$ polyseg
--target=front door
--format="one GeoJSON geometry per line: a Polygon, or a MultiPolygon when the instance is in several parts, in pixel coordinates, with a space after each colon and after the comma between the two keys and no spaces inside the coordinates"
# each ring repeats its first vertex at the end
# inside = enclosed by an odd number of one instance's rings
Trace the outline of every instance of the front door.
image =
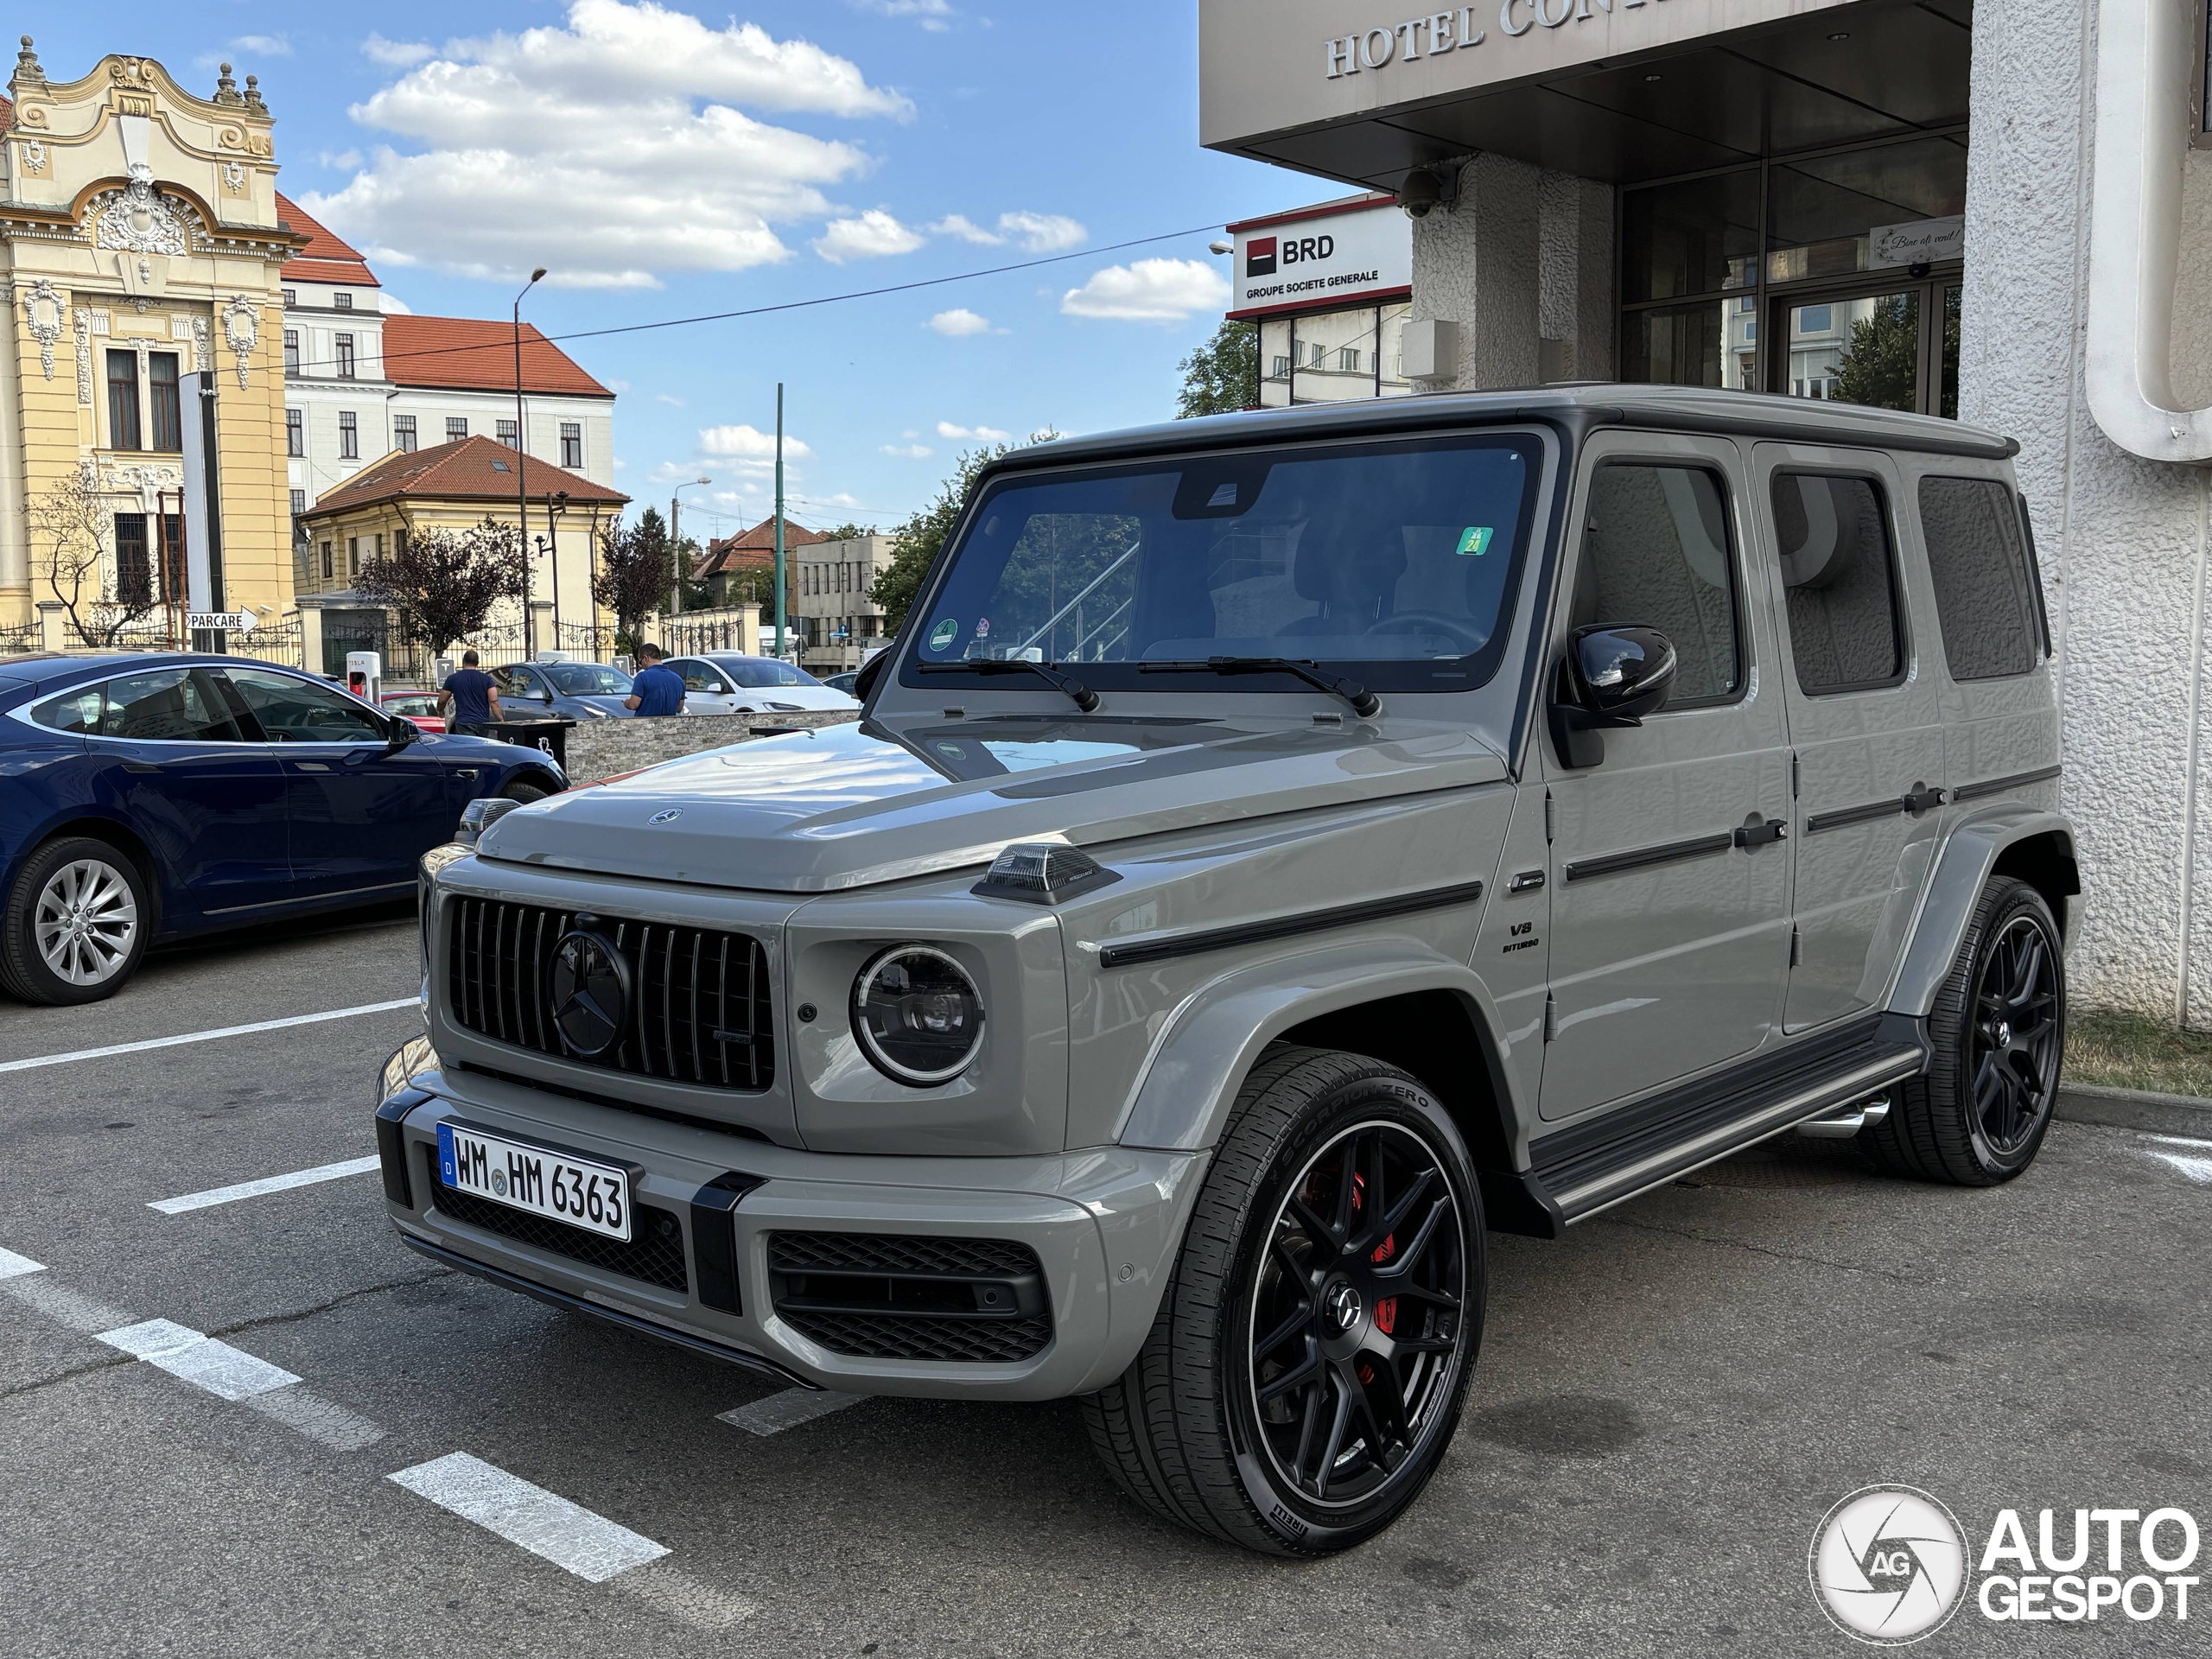
{"type": "Polygon", "coordinates": [[[238,667],[219,671],[268,739],[284,778],[289,862],[300,897],[375,896],[377,891],[411,886],[420,855],[451,836],[459,810],[456,789],[429,741],[391,747],[391,721],[334,689],[272,669],[238,667]]]}
{"type": "Polygon", "coordinates": [[[1678,655],[1677,681],[1668,707],[1637,728],[1605,730],[1601,762],[1568,769],[1547,742],[1544,760],[1551,817],[1550,1014],[1541,1096],[1542,1116],[1559,1120],[1618,1102],[1748,1052],[1767,1039],[1777,1019],[1788,937],[1788,860],[1770,827],[1789,813],[1789,764],[1783,715],[1770,667],[1773,648],[1763,605],[1746,577],[1743,461],[1732,442],[1656,435],[1602,434],[1589,444],[1570,524],[1576,526],[1561,586],[1568,603],[1554,626],[1548,661],[1556,669],[1573,629],[1590,624],[1644,625],[1665,632],[1678,655]]]}
{"type": "Polygon", "coordinates": [[[1804,1029],[1873,1006],[1893,967],[1933,854],[1945,791],[1944,743],[1934,658],[1915,649],[1933,632],[1913,628],[1914,613],[1927,616],[1932,600],[1916,604],[1897,553],[1898,476],[1886,457],[1876,452],[1762,443],[1752,453],[1764,569],[1783,639],[1782,683],[1797,774],[1794,834],[1795,925],[1785,1018],[1788,1031],[1804,1029]]]}
{"type": "Polygon", "coordinates": [[[738,690],[726,675],[712,664],[696,658],[674,659],[664,664],[682,677],[685,687],[684,714],[727,714],[735,711],[740,702],[738,690]]]}
{"type": "Polygon", "coordinates": [[[1858,280],[1846,286],[1812,287],[1785,291],[1773,303],[1779,350],[1773,356],[1771,389],[1789,396],[1957,417],[1961,291],[1956,278],[1914,281],[1897,271],[1887,281],[1858,280]]]}

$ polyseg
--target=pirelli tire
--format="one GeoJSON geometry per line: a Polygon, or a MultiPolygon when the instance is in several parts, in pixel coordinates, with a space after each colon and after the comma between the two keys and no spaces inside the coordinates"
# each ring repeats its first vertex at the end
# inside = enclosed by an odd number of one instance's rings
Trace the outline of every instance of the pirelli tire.
{"type": "Polygon", "coordinates": [[[2051,1121],[2063,1057],[2066,985],[2062,938],[2049,906],[2034,887],[2001,875],[1986,885],[1929,1018],[1932,1058],[1927,1072],[1896,1090],[1892,1111],[1861,1135],[1881,1165],[1895,1173],[1957,1185],[1989,1186],[2013,1179],[2033,1162],[2051,1121]]]}
{"type": "Polygon", "coordinates": [[[1185,1242],[1144,1346],[1122,1377],[1081,1402],[1098,1454],[1122,1488],[1153,1513],[1219,1540],[1279,1556],[1313,1557],[1349,1549],[1382,1531],[1419,1496],[1450,1445],[1478,1357],[1486,1282],[1480,1192],[1465,1141],[1443,1105],[1414,1077],[1371,1057],[1287,1046],[1270,1050],[1246,1080],[1200,1193],[1185,1242]]]}

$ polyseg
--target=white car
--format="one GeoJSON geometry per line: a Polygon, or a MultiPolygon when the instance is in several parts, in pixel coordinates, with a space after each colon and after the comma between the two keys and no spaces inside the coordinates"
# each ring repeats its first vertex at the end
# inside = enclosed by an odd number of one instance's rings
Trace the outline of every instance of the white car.
{"type": "Polygon", "coordinates": [[[830,688],[796,666],[772,658],[733,652],[715,652],[672,658],[665,664],[683,677],[686,690],[683,713],[708,715],[857,710],[861,706],[856,698],[830,688]]]}

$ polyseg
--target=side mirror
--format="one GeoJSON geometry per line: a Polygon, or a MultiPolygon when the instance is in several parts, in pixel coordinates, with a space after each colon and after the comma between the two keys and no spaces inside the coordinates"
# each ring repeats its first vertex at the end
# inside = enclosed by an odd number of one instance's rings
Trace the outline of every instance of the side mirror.
{"type": "Polygon", "coordinates": [[[888,649],[878,654],[856,672],[852,695],[859,701],[866,703],[880,678],[893,653],[888,649]]]}
{"type": "Polygon", "coordinates": [[[391,716],[387,736],[387,751],[395,753],[415,741],[420,734],[417,728],[404,716],[391,716]]]}
{"type": "Polygon", "coordinates": [[[1641,626],[1595,625],[1579,629],[1570,637],[1550,710],[1554,741],[1562,764],[1578,768],[1598,765],[1605,753],[1601,729],[1639,726],[1644,716],[1661,711],[1670,696],[1678,663],[1671,642],[1659,631],[1641,626]]]}

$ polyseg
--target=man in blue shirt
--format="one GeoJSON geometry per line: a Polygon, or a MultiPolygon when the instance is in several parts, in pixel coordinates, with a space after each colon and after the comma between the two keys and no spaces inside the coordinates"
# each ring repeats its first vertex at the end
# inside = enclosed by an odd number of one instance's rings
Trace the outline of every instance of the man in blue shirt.
{"type": "Polygon", "coordinates": [[[483,727],[502,719],[495,680],[479,668],[479,653],[473,649],[464,652],[461,668],[448,677],[442,688],[440,709],[448,721],[448,729],[460,733],[479,732],[483,727]]]}
{"type": "Polygon", "coordinates": [[[632,681],[632,694],[625,700],[625,707],[639,717],[677,715],[683,712],[685,685],[681,677],[664,664],[664,652],[658,646],[649,643],[640,645],[639,652],[641,667],[632,681]]]}

